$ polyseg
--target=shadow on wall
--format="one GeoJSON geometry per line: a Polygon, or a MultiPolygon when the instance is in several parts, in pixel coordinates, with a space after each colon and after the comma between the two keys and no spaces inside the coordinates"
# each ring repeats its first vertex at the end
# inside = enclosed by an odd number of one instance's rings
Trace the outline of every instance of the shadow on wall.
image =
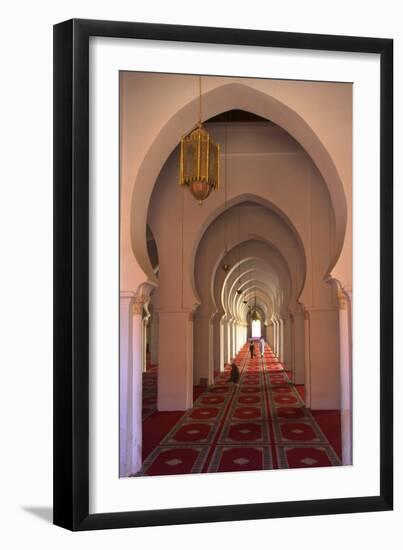
{"type": "Polygon", "coordinates": [[[53,523],[53,507],[47,507],[25,506],[21,509],[28,513],[46,522],[47,523],[53,523]]]}

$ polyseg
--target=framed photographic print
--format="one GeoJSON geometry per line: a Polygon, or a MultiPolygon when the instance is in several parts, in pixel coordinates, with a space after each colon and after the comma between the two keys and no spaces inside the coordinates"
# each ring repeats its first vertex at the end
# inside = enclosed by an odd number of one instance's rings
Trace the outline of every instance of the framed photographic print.
{"type": "Polygon", "coordinates": [[[74,530],[81,530],[389,510],[393,504],[393,362],[392,253],[393,231],[393,43],[391,39],[351,37],[72,19],[54,26],[54,524],[74,530]]]}

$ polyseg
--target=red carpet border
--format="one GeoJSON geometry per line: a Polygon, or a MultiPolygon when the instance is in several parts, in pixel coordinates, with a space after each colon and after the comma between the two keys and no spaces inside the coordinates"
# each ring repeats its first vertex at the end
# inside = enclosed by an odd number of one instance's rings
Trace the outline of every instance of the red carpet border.
{"type": "MultiPolygon", "coordinates": [[[[138,475],[157,475],[273,469],[318,467],[340,465],[340,460],[300,396],[283,367],[278,361],[268,346],[263,357],[250,358],[246,344],[234,360],[240,368],[240,380],[238,385],[228,382],[230,367],[226,366],[224,371],[216,377],[214,385],[210,386],[195,400],[193,408],[188,410],[165,436],[159,444],[144,460],[142,470],[138,475]]],[[[149,372],[142,376],[155,375],[155,380],[146,384],[143,396],[143,418],[152,413],[153,390],[156,398],[156,373],[149,372]],[[144,399],[149,399],[149,403],[144,403],[144,399]]]]}

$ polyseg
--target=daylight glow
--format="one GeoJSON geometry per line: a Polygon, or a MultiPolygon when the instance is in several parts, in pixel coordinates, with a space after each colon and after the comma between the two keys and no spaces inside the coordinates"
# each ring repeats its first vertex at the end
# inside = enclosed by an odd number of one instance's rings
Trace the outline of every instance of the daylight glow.
{"type": "Polygon", "coordinates": [[[259,320],[253,320],[252,323],[252,338],[260,338],[261,336],[261,321],[259,320]]]}

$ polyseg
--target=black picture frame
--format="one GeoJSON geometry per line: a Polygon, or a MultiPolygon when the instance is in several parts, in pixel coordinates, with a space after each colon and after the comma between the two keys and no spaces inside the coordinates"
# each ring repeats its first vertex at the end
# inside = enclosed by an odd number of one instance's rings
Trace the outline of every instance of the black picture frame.
{"type": "Polygon", "coordinates": [[[72,530],[84,530],[256,519],[391,510],[393,506],[393,39],[321,35],[281,32],[74,19],[54,25],[54,524],[72,530]],[[380,213],[381,217],[380,306],[380,494],[367,497],[232,505],[94,514],[89,513],[89,184],[89,39],[93,36],[301,49],[381,54],[380,92],[380,213]]]}

